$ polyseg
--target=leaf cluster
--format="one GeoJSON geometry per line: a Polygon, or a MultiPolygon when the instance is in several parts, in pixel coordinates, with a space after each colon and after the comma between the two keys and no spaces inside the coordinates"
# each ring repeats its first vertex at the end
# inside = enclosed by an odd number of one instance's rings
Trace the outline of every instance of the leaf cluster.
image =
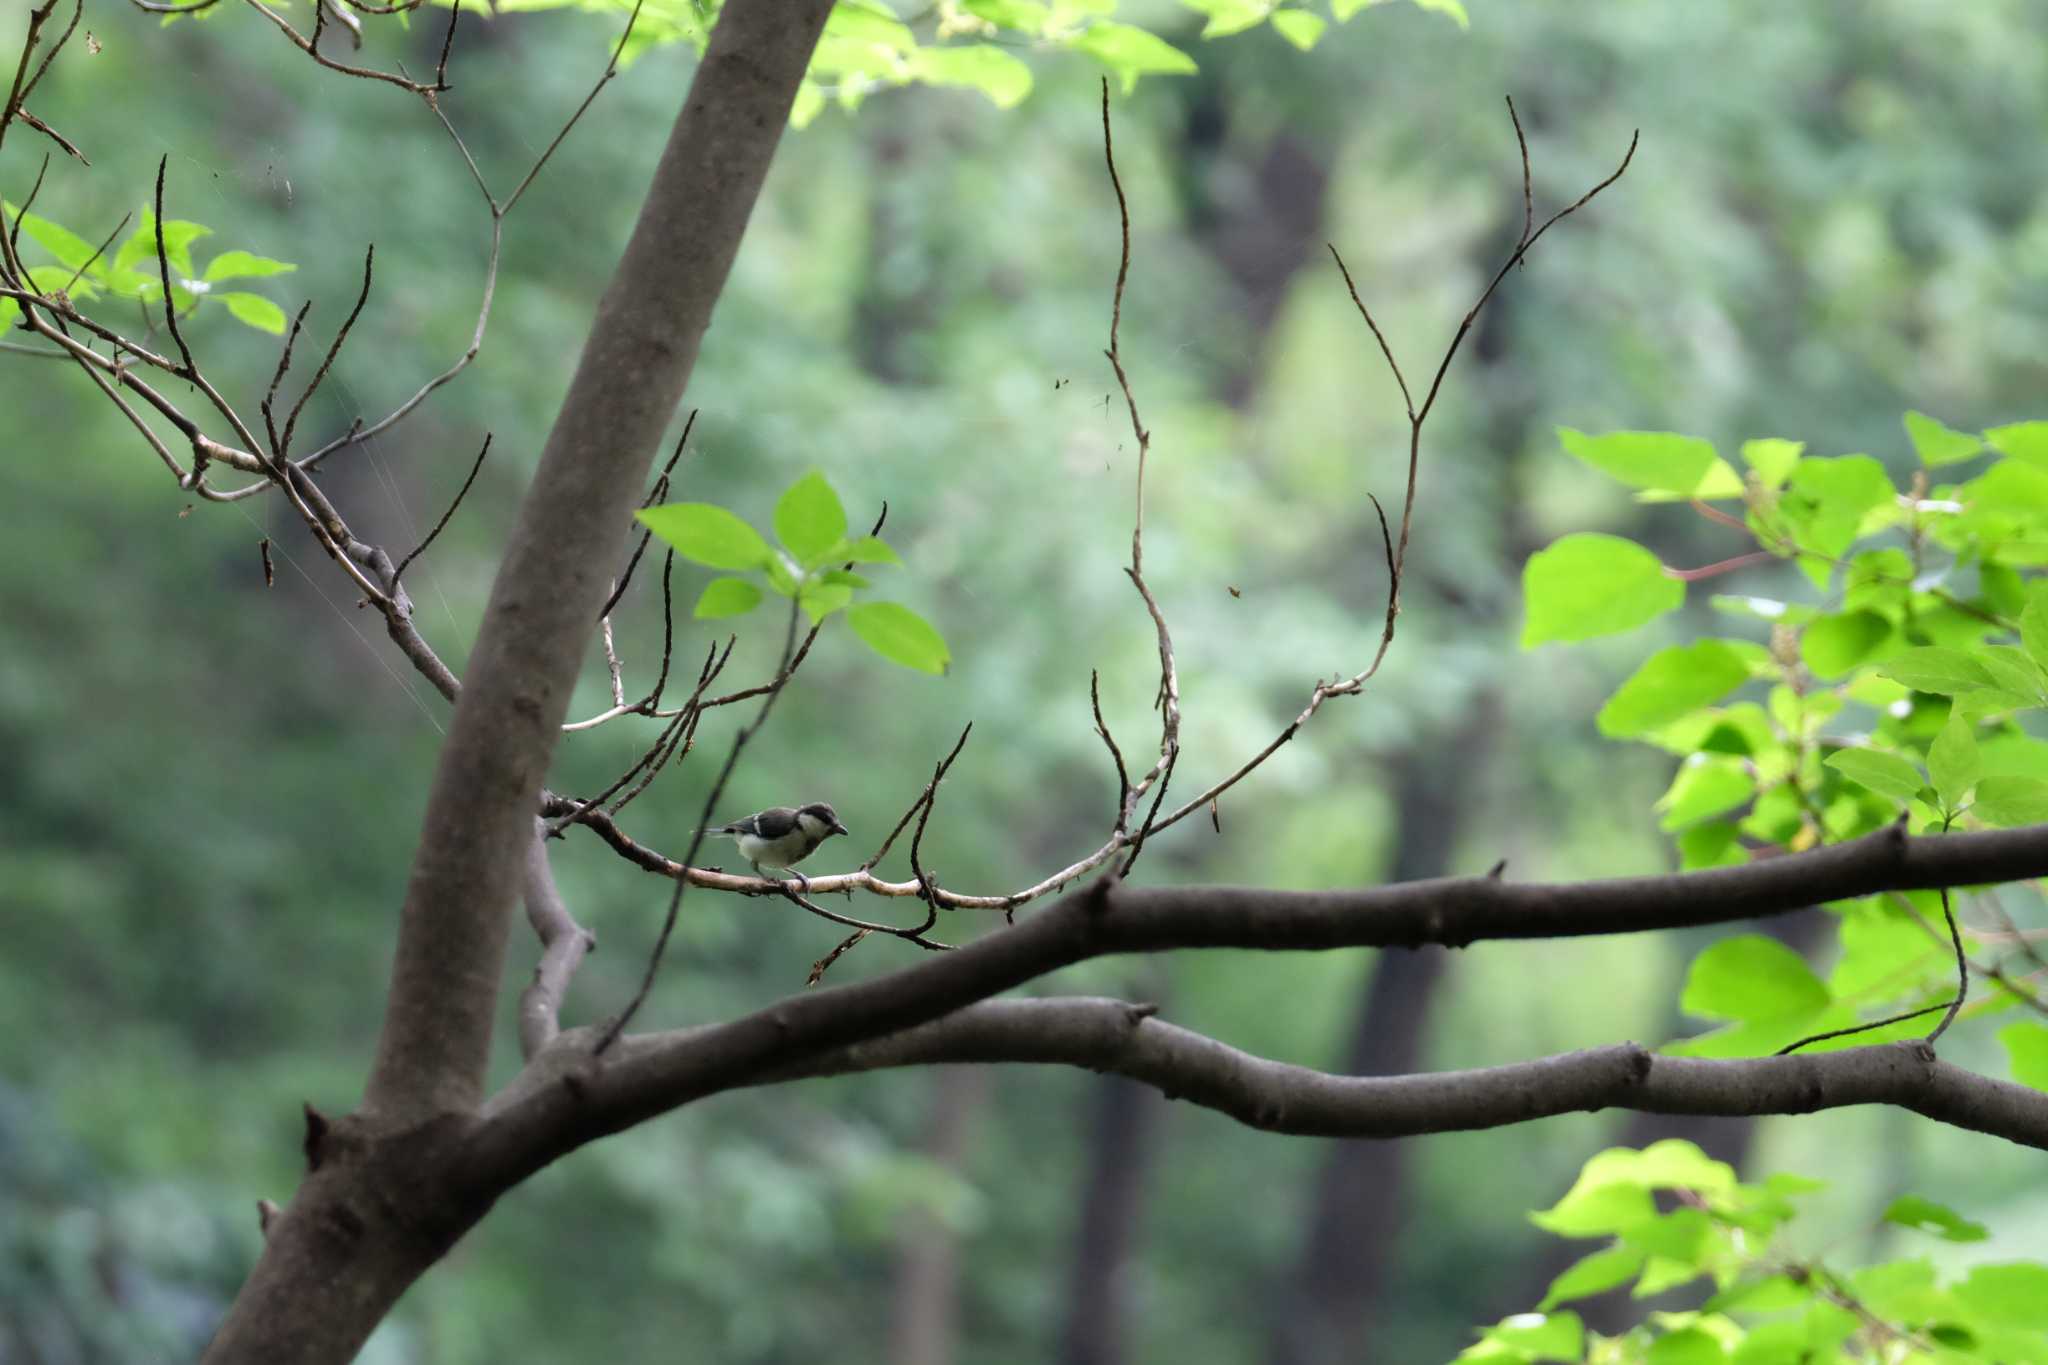
{"type": "Polygon", "coordinates": [[[850,537],[844,508],[835,490],[819,471],[809,472],[785,490],[774,509],[773,524],[779,549],[742,518],[720,505],[698,502],[668,504],[642,510],[638,518],[683,558],[707,567],[760,575],[760,579],[727,575],[712,579],[700,592],[693,614],[699,619],[722,619],[748,614],[772,594],[788,599],[817,627],[842,610],[853,633],[885,659],[925,673],[944,674],[951,658],[943,636],[919,614],[897,602],[853,600],[872,584],[855,566],[901,564],[896,552],[877,535],[850,537]]]}
{"type": "MultiPolygon", "coordinates": [[[[1821,1182],[1781,1174],[1748,1184],[1689,1142],[1668,1139],[1641,1150],[1611,1149],[1591,1157],[1566,1195],[1550,1208],[1530,1215],[1538,1227],[1561,1237],[1606,1240],[1555,1278],[1536,1311],[1514,1315],[1486,1329],[1456,1360],[1474,1365],[1528,1365],[1552,1361],[1607,1365],[1776,1365],[1780,1362],[1962,1362],[2048,1359],[2048,1267],[2022,1263],[1978,1265],[1959,1280],[1943,1283],[1928,1258],[1907,1257],[1844,1273],[1783,1251],[1779,1234],[1798,1214],[1796,1199],[1824,1188],[1821,1182]],[[1643,1323],[1615,1337],[1589,1331],[1579,1314],[1558,1307],[1629,1285],[1635,1299],[1662,1294],[1703,1280],[1713,1291],[1696,1310],[1651,1313],[1643,1323]]],[[[1909,1194],[1890,1203],[1881,1224],[1922,1232],[1949,1243],[1982,1242],[1987,1230],[1940,1205],[1909,1194]]]]}

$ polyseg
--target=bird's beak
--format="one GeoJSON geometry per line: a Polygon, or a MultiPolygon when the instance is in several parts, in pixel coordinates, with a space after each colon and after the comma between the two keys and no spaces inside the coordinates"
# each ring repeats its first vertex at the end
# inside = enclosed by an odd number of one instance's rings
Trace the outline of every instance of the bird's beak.
{"type": "Polygon", "coordinates": [[[850,831],[842,824],[835,821],[832,827],[832,832],[844,836],[850,835],[850,831]]]}

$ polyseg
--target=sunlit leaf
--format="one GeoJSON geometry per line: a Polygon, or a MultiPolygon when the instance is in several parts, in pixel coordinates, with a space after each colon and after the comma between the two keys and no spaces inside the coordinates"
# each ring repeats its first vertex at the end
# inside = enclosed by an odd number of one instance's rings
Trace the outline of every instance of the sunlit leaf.
{"type": "Polygon", "coordinates": [[[2028,421],[1992,428],[1984,433],[1985,440],[2002,454],[2035,466],[2048,468],[2048,421],[2028,421]]]}
{"type": "Polygon", "coordinates": [[[751,611],[764,599],[760,587],[751,581],[730,577],[718,577],[707,584],[693,609],[695,619],[721,619],[741,615],[751,611]]]}
{"type": "Polygon", "coordinates": [[[882,657],[907,667],[931,674],[944,674],[951,659],[943,638],[936,629],[909,608],[893,602],[868,602],[847,608],[847,621],[856,634],[882,657]]]}
{"type": "Polygon", "coordinates": [[[724,507],[703,503],[677,503],[641,510],[636,517],[685,559],[714,568],[745,570],[762,568],[776,557],[770,546],[751,526],[724,507]]]}
{"type": "Polygon", "coordinates": [[[1924,784],[1920,771],[1906,760],[1892,753],[1870,749],[1843,749],[1827,758],[1826,765],[1842,772],[1845,776],[1872,791],[1902,801],[1914,799],[1924,784]]]}
{"type": "Polygon", "coordinates": [[[1907,650],[1893,657],[1878,669],[1879,673],[1917,691],[1950,694],[1994,685],[1994,681],[1988,670],[1972,656],[1957,650],[1931,647],[1907,650]]]}
{"type": "Polygon", "coordinates": [[[1967,460],[1983,451],[1983,441],[1973,434],[1955,431],[1938,420],[1915,411],[1908,411],[1904,416],[1904,425],[1913,446],[1923,465],[1937,467],[1967,460]]]}
{"type": "Polygon", "coordinates": [[[2048,782],[2038,778],[2015,776],[1987,776],[1979,780],[1971,809],[1973,814],[1991,825],[2011,827],[2048,822],[2048,782]]]}
{"type": "Polygon", "coordinates": [[[1842,677],[1869,659],[1892,634],[1894,626],[1886,617],[1872,611],[1853,611],[1822,617],[1806,627],[1800,635],[1801,658],[1816,677],[1829,681],[1842,677]]]}
{"type": "Polygon", "coordinates": [[[1982,772],[1981,757],[1977,748],[1973,726],[1961,714],[1953,714],[1929,747],[1927,760],[1930,779],[1945,808],[1952,811],[1960,808],[1965,794],[1977,781],[1982,772]]]}
{"type": "Polygon", "coordinates": [[[1316,45],[1326,29],[1326,21],[1319,15],[1307,10],[1290,8],[1277,11],[1271,16],[1271,26],[1299,50],[1308,51],[1316,45]]]}
{"type": "Polygon", "coordinates": [[[270,299],[260,295],[244,292],[226,292],[215,296],[223,302],[234,317],[248,326],[276,335],[282,335],[288,319],[282,308],[270,299]]]}
{"type": "Polygon", "coordinates": [[[1702,952],[1692,963],[1680,1004],[1687,1013],[1701,1018],[1752,1021],[1814,1010],[1826,1005],[1831,998],[1827,988],[1798,954],[1777,940],[1756,934],[1744,934],[1722,940],[1702,952]]]}
{"type": "Polygon", "coordinates": [[[1965,1243],[1986,1240],[1990,1234],[1983,1225],[1964,1218],[1945,1206],[1913,1195],[1907,1195],[1894,1200],[1884,1211],[1883,1220],[1889,1223],[1931,1233],[1947,1241],[1965,1243]]]}
{"type": "Polygon", "coordinates": [[[834,549],[845,537],[847,521],[840,499],[822,473],[814,470],[799,479],[784,492],[776,506],[773,519],[777,536],[805,568],[815,567],[829,557],[825,552],[834,549]]]}
{"type": "Polygon", "coordinates": [[[1526,648],[1551,641],[1574,641],[1629,631],[1682,604],[1684,584],[1667,576],[1656,556],[1631,541],[1592,532],[1568,535],[1530,558],[1525,567],[1523,582],[1527,617],[1521,645],[1526,648]]]}
{"type": "Polygon", "coordinates": [[[1736,471],[1716,454],[1711,444],[1698,438],[1660,432],[1620,431],[1594,436],[1569,428],[1559,428],[1558,434],[1565,451],[1631,487],[1669,499],[1710,499],[1739,497],[1744,488],[1736,471]]]}
{"type": "Polygon", "coordinates": [[[1632,737],[1671,722],[1693,710],[1717,700],[1749,680],[1750,670],[1739,654],[1725,642],[1704,639],[1691,645],[1670,647],[1653,654],[1611,697],[1595,718],[1601,732],[1611,737],[1632,737]]]}
{"type": "Polygon", "coordinates": [[[1123,92],[1128,94],[1141,76],[1151,74],[1171,75],[1194,74],[1198,69],[1194,61],[1178,49],[1146,30],[1124,24],[1104,21],[1092,24],[1073,44],[1075,48],[1097,58],[1118,77],[1123,92]]]}
{"type": "Polygon", "coordinates": [[[220,253],[209,262],[203,277],[208,282],[232,278],[268,276],[296,271],[297,265],[255,255],[247,251],[236,249],[220,253]]]}

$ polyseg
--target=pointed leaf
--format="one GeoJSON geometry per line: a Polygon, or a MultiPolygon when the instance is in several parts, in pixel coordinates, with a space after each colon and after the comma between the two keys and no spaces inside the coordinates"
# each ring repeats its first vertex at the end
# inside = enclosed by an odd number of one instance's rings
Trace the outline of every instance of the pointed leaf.
{"type": "Polygon", "coordinates": [[[1827,758],[1826,765],[1838,770],[1851,780],[1872,791],[1903,802],[1915,798],[1924,784],[1921,774],[1913,764],[1894,754],[1873,749],[1843,749],[1827,758]]]}
{"type": "Polygon", "coordinates": [[[773,550],[751,526],[724,507],[705,503],[677,503],[642,510],[636,514],[639,520],[684,558],[714,568],[749,570],[766,567],[775,557],[773,550]]]}
{"type": "Polygon", "coordinates": [[[1311,11],[1291,8],[1277,11],[1271,16],[1270,23],[1286,40],[1302,51],[1312,50],[1326,29],[1326,21],[1311,11]]]}
{"type": "Polygon", "coordinates": [[[1994,681],[1989,671],[1973,657],[1958,650],[1928,647],[1905,650],[1886,662],[1878,671],[1881,676],[1889,678],[1917,691],[1950,694],[1994,686],[1994,681]]]}
{"type": "Polygon", "coordinates": [[[1718,942],[1701,953],[1692,963],[1680,1004],[1687,1013],[1701,1018],[1755,1021],[1819,1009],[1831,1000],[1827,988],[1797,953],[1776,940],[1747,933],[1718,942]]]}
{"type": "Polygon", "coordinates": [[[1916,1196],[1908,1195],[1894,1200],[1883,1213],[1884,1222],[1928,1232],[1950,1242],[1965,1243],[1986,1240],[1990,1234],[1984,1225],[1965,1219],[1947,1207],[1916,1196]]]}
{"type": "Polygon", "coordinates": [[[1684,584],[1667,576],[1655,555],[1630,541],[1608,535],[1583,533],[1566,536],[1531,557],[1525,566],[1523,584],[1527,616],[1522,641],[1524,649],[1550,641],[1576,641],[1631,630],[1683,604],[1684,584]]]}
{"type": "Polygon", "coordinates": [[[217,295],[236,319],[251,327],[280,336],[285,330],[287,319],[281,307],[265,296],[244,292],[228,292],[217,295]]]}
{"type": "Polygon", "coordinates": [[[236,249],[220,253],[210,261],[203,277],[208,282],[232,278],[259,277],[296,271],[297,265],[255,255],[243,250],[236,249]]]}
{"type": "Polygon", "coordinates": [[[1987,823],[2003,828],[2048,822],[2048,781],[2022,776],[1987,776],[1978,781],[1971,812],[1987,823]]]}
{"type": "Polygon", "coordinates": [[[834,549],[844,537],[847,529],[846,516],[838,496],[821,472],[811,471],[792,484],[778,501],[774,514],[775,531],[782,542],[806,569],[825,561],[825,552],[834,549]]]}
{"type": "Polygon", "coordinates": [[[942,637],[929,623],[908,608],[894,602],[869,602],[850,607],[847,612],[848,623],[859,637],[879,654],[893,662],[931,674],[944,674],[951,659],[942,637]]]}
{"type": "Polygon", "coordinates": [[[1129,94],[1142,74],[1194,74],[1198,69],[1194,61],[1184,53],[1145,29],[1110,21],[1096,21],[1072,43],[1075,48],[1095,57],[1118,76],[1123,93],[1129,94]]]}
{"type": "Polygon", "coordinates": [[[1981,757],[1978,750],[1973,725],[1961,714],[1953,714],[1929,747],[1927,762],[1931,781],[1945,809],[1952,812],[1961,808],[1965,794],[1981,776],[1981,757]]]}
{"type": "Polygon", "coordinates": [[[1598,1294],[1626,1282],[1640,1270],[1646,1256],[1641,1250],[1627,1246],[1614,1246],[1583,1257],[1553,1280],[1538,1307],[1545,1312],[1558,1304],[1598,1294]]]}
{"type": "Polygon", "coordinates": [[[749,581],[732,577],[718,577],[707,584],[693,609],[695,619],[721,619],[742,615],[754,609],[763,599],[763,593],[757,585],[749,581]]]}
{"type": "Polygon", "coordinates": [[[1703,640],[1689,646],[1670,647],[1653,654],[1612,696],[1595,718],[1601,732],[1611,737],[1633,737],[1669,723],[1726,695],[1750,679],[1749,667],[1735,650],[1719,640],[1703,640]]]}
{"type": "Polygon", "coordinates": [[[1980,454],[1984,444],[1976,435],[1952,430],[1937,420],[1915,411],[1908,411],[1903,418],[1906,431],[1923,465],[1933,467],[1962,462],[1980,454]]]}
{"type": "Polygon", "coordinates": [[[866,536],[857,540],[833,557],[856,563],[900,564],[900,560],[895,552],[885,541],[875,536],[866,536]]]}
{"type": "Polygon", "coordinates": [[[1636,489],[1670,498],[1739,498],[1744,488],[1739,474],[1716,454],[1711,444],[1698,438],[1660,432],[1620,431],[1594,436],[1569,428],[1559,428],[1559,439],[1568,453],[1636,489]]]}
{"type": "Polygon", "coordinates": [[[2048,467],[2048,421],[2028,421],[1994,428],[1985,432],[1986,441],[2004,455],[2038,467],[2048,467]]]}

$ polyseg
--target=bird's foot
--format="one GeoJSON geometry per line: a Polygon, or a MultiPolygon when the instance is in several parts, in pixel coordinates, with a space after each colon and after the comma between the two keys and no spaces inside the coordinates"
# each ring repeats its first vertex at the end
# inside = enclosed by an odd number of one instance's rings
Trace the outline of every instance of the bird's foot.
{"type": "Polygon", "coordinates": [[[802,894],[807,895],[811,893],[811,884],[809,879],[803,874],[787,868],[796,883],[800,888],[802,894]]]}

